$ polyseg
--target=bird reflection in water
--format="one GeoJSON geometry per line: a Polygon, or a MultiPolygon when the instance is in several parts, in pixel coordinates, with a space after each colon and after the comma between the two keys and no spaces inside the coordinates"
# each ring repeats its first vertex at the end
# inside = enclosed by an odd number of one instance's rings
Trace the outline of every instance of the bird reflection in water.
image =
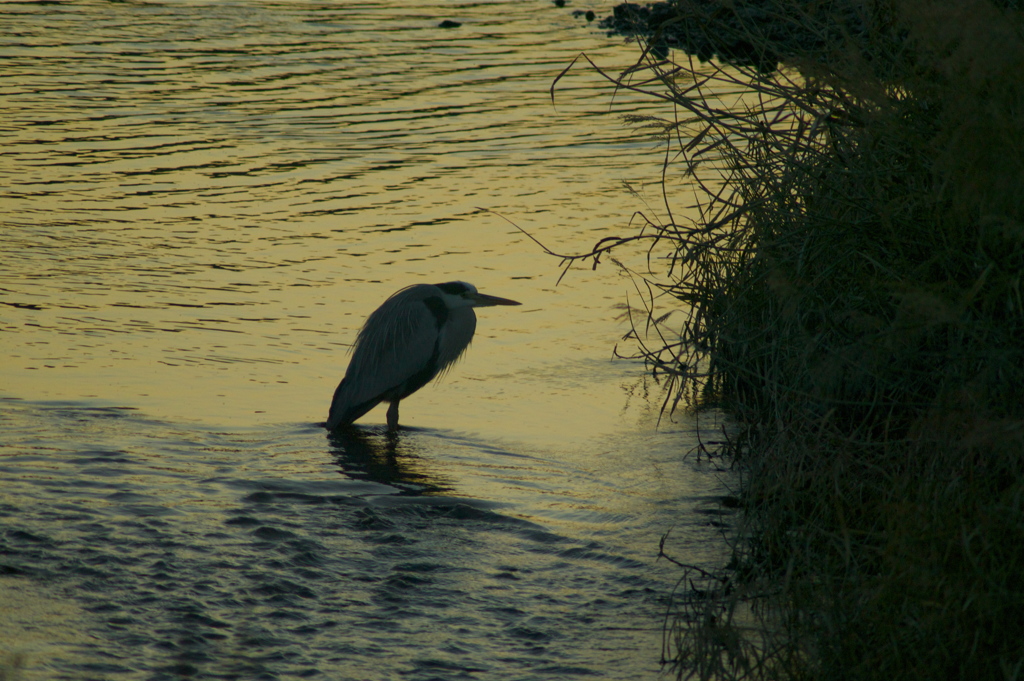
{"type": "Polygon", "coordinates": [[[381,428],[363,428],[352,427],[333,431],[328,434],[328,440],[336,460],[344,475],[352,479],[367,480],[399,489],[399,494],[410,496],[426,496],[448,494],[455,488],[452,483],[426,470],[430,460],[419,455],[416,448],[408,439],[381,428]]]}

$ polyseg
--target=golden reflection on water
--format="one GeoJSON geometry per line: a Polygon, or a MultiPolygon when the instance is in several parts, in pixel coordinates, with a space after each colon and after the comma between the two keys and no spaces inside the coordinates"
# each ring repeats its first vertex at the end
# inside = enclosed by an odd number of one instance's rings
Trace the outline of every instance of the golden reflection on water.
{"type": "Polygon", "coordinates": [[[0,644],[0,678],[15,681],[29,681],[46,678],[46,662],[53,657],[74,660],[84,659],[80,649],[93,641],[84,631],[84,624],[89,618],[76,603],[67,599],[56,599],[39,588],[28,578],[0,576],[0,630],[3,634],[0,644]]]}
{"type": "MultiPolygon", "coordinates": [[[[672,114],[657,104],[611,89],[594,73],[578,71],[560,81],[554,107],[548,91],[554,78],[581,52],[614,69],[630,65],[636,53],[549,3],[502,2],[458,4],[462,29],[444,34],[434,19],[457,5],[382,1],[373,3],[43,3],[0,6],[4,23],[0,221],[0,396],[5,420],[0,505],[29,535],[10,554],[70,590],[108,572],[75,601],[123,608],[90,610],[85,631],[105,631],[87,653],[97,658],[148,643],[146,660],[122,656],[125,676],[193,650],[161,648],[172,634],[192,639],[198,613],[232,625],[211,633],[209,673],[238,676],[236,666],[266,658],[268,676],[321,665],[326,676],[404,674],[421,658],[510,670],[571,662],[613,679],[658,677],[659,619],[679,573],[655,555],[659,538],[673,526],[672,550],[701,565],[722,549],[707,539],[718,531],[692,512],[713,486],[683,454],[695,443],[695,423],[685,417],[653,427],[659,401],[647,399],[643,366],[611,357],[628,324],[619,318],[622,302],[638,303],[633,283],[609,262],[559,278],[558,263],[497,214],[504,215],[559,252],[585,251],[601,237],[633,233],[633,211],[660,213],[659,165],[664,150],[625,129],[618,113],[672,114]],[[476,341],[448,376],[402,402],[403,432],[394,440],[382,433],[383,407],[370,413],[357,433],[327,436],[320,427],[360,324],[389,294],[411,283],[457,280],[524,304],[479,310],[476,341]],[[408,567],[436,566],[435,586],[404,590],[408,567]],[[391,622],[393,598],[424,615],[391,622]],[[317,599],[275,592],[283,578],[317,599]],[[275,630],[262,644],[249,645],[248,628],[275,630]],[[313,577],[306,570],[310,545],[322,560],[313,577]],[[279,610],[301,629],[267,618],[279,610]]],[[[46,596],[24,602],[0,584],[0,603],[38,612],[39,626],[78,627],[79,612],[47,609],[46,596]]],[[[642,272],[645,253],[626,250],[618,257],[642,272]]],[[[82,650],[75,637],[52,629],[50,638],[82,650]]],[[[21,637],[36,620],[9,622],[21,637]]],[[[17,638],[17,651],[36,652],[32,640],[17,638]]],[[[678,187],[677,221],[690,191],[678,187]]]]}
{"type": "MultiPolygon", "coordinates": [[[[556,74],[582,50],[600,63],[628,66],[633,52],[575,24],[567,13],[538,16],[512,3],[497,16],[490,6],[453,37],[411,18],[382,22],[388,6],[340,9],[253,5],[242,15],[223,7],[209,15],[191,6],[157,10],[126,34],[135,10],[115,5],[16,17],[23,32],[50,39],[47,49],[28,39],[8,46],[7,94],[0,105],[8,130],[0,177],[9,191],[0,202],[5,266],[0,276],[1,382],[5,395],[32,400],[88,400],[138,407],[155,418],[223,424],[321,421],[347,362],[346,352],[365,316],[395,290],[411,283],[460,279],[525,304],[519,308],[482,310],[473,348],[443,382],[426,388],[403,404],[403,422],[528,440],[538,434],[570,439],[618,428],[629,387],[643,372],[637,364],[610,362],[613,345],[628,328],[614,318],[632,285],[611,266],[574,272],[556,287],[558,263],[485,207],[514,220],[550,246],[576,251],[626,224],[637,203],[620,185],[657,179],[658,153],[622,128],[616,114],[658,109],[655,104],[612,93],[594,73],[581,72],[563,80],[553,107],[548,90],[556,74]]],[[[380,423],[384,414],[375,410],[365,420],[380,423]]]]}

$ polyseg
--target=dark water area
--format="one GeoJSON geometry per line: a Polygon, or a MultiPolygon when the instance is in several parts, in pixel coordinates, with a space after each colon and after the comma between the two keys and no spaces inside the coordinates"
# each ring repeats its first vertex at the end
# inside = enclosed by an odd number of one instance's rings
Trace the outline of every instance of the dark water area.
{"type": "MultiPolygon", "coordinates": [[[[27,679],[323,678],[336,679],[652,679],[661,676],[662,624],[681,574],[657,554],[661,537],[674,558],[696,565],[716,565],[725,551],[716,499],[727,492],[729,474],[690,452],[720,435],[720,415],[658,417],[663,393],[636,361],[611,359],[629,326],[622,313],[635,282],[614,267],[573,271],[558,284],[558,264],[496,214],[511,218],[554,247],[576,250],[629,227],[633,210],[656,210],[661,150],[621,125],[620,113],[661,113],[658,103],[611,91],[593,71],[569,74],[551,103],[552,81],[581,51],[612,69],[630,66],[635,52],[551,2],[7,3],[0,5],[0,254],[0,671],[27,679]],[[410,283],[455,280],[525,303],[519,308],[482,310],[473,347],[449,376],[403,402],[403,432],[390,439],[373,411],[350,436],[329,436],[320,426],[359,324],[390,293],[410,283]]],[[[620,254],[622,263],[646,262],[643,251],[620,254]]]]}
{"type": "Polygon", "coordinates": [[[629,464],[630,476],[578,467],[572,459],[508,450],[451,433],[415,430],[394,441],[375,428],[326,439],[316,426],[275,427],[242,433],[187,428],[141,418],[133,410],[3,402],[4,445],[0,462],[4,491],[0,512],[0,595],[20,595],[25,614],[42,608],[34,599],[71,600],[75,613],[44,614],[15,639],[31,652],[40,678],[229,678],[456,679],[657,678],[661,619],[668,610],[677,569],[655,558],[658,534],[673,531],[667,546],[674,555],[706,563],[721,551],[715,494],[723,491],[705,465],[679,461],[679,453],[666,451],[629,464]],[[74,632],[37,640],[56,619],[74,632]],[[670,481],[651,472],[659,467],[672,472],[670,481]]]}

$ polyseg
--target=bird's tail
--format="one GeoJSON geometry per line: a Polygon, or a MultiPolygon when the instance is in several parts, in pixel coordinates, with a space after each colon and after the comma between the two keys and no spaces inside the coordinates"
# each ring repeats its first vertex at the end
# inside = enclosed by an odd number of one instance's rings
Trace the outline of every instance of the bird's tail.
{"type": "Polygon", "coordinates": [[[326,426],[329,431],[341,427],[348,426],[368,412],[380,402],[382,398],[378,397],[367,400],[363,399],[356,395],[351,383],[345,378],[339,384],[334,393],[326,426]]]}

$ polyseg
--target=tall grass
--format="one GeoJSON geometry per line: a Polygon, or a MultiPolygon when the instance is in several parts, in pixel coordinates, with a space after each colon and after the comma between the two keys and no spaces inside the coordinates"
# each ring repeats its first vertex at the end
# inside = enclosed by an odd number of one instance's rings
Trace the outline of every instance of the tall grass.
{"type": "Polygon", "coordinates": [[[741,3],[680,0],[659,33],[706,31],[710,44],[724,15],[731,40],[741,31],[749,66],[702,65],[683,54],[660,60],[651,49],[627,72],[606,75],[618,85],[664,100],[668,116],[633,120],[663,135],[667,150],[664,172],[704,178],[698,221],[688,224],[671,213],[677,196],[665,193],[665,220],[647,219],[643,232],[668,265],[648,275],[653,291],[650,324],[665,342],[642,350],[655,371],[670,378],[676,399],[698,408],[709,401],[726,405],[743,424],[729,448],[745,477],[741,498],[748,518],[732,563],[715,576],[695,575],[670,628],[674,666],[681,678],[1024,679],[1024,228],[1024,22],[1012,5],[978,0],[848,0],[841,2],[765,0],[745,14],[741,3]],[[677,327],[662,313],[677,307],[685,311],[677,327]],[[764,74],[763,64],[777,59],[781,68],[764,74]]]}

